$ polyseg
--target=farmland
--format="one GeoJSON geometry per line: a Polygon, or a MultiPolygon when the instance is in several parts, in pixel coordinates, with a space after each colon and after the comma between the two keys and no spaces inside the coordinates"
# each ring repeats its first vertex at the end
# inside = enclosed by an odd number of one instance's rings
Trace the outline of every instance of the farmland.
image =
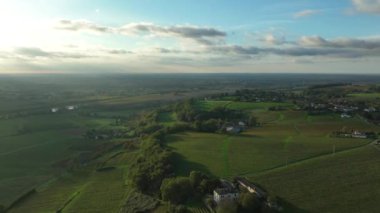
{"type": "MultiPolygon", "coordinates": [[[[128,122],[137,114],[145,110],[149,110],[162,104],[187,98],[217,92],[212,88],[200,91],[189,88],[184,88],[179,92],[174,93],[172,88],[168,90],[167,85],[163,87],[159,84],[169,84],[146,79],[150,78],[132,76],[132,80],[115,78],[111,76],[105,77],[94,77],[78,75],[73,78],[58,75],[54,77],[42,75],[40,76],[22,76],[18,77],[4,76],[0,79],[0,98],[1,102],[0,109],[0,165],[2,169],[0,173],[0,200],[0,205],[8,206],[22,194],[66,172],[58,163],[91,151],[103,143],[108,143],[113,141],[93,141],[82,136],[90,129],[109,129],[113,128],[124,129],[129,126],[128,122]],[[117,127],[114,122],[118,119],[123,119],[123,125],[117,127]],[[76,110],[68,111],[65,107],[69,105],[76,105],[76,110]],[[60,108],[56,114],[51,112],[52,107],[60,108]],[[144,84],[139,86],[135,84],[144,78],[144,84]],[[85,79],[86,84],[82,84],[85,79]],[[130,82],[125,84],[120,82],[130,82]]],[[[169,126],[172,118],[167,116],[167,121],[169,126]]]]}
{"type": "Polygon", "coordinates": [[[307,161],[289,166],[276,169],[251,177],[251,180],[263,186],[271,193],[276,194],[288,202],[288,212],[298,212],[296,211],[315,212],[317,208],[319,212],[377,212],[377,202],[380,198],[379,190],[380,166],[379,167],[380,160],[379,151],[371,146],[366,146],[361,148],[336,154],[335,156],[331,155],[307,161]]]}
{"type": "Polygon", "coordinates": [[[363,100],[367,100],[380,99],[380,93],[357,93],[353,94],[349,94],[349,97],[355,99],[363,100]]]}
{"type": "Polygon", "coordinates": [[[343,121],[335,115],[325,116],[308,116],[301,112],[279,112],[276,120],[265,115],[260,119],[266,125],[251,129],[239,135],[229,135],[206,133],[187,132],[174,135],[168,137],[168,146],[178,153],[180,173],[185,174],[192,170],[200,170],[215,176],[230,177],[238,175],[242,175],[256,173],[301,160],[332,153],[334,148],[336,152],[343,150],[362,146],[368,144],[370,140],[339,138],[330,137],[329,135],[333,130],[345,128],[363,128],[376,129],[376,127],[372,126],[357,118],[348,121],[343,121]]]}
{"type": "MultiPolygon", "coordinates": [[[[354,191],[370,193],[358,198],[362,200],[369,200],[369,196],[378,197],[378,193],[363,182],[373,183],[378,176],[378,167],[370,164],[371,159],[377,163],[376,151],[371,144],[380,131],[371,118],[362,113],[367,106],[378,107],[372,104],[377,100],[374,93],[362,101],[348,117],[342,118],[340,113],[329,109],[328,104],[308,103],[308,98],[299,87],[297,95],[291,90],[274,90],[244,89],[226,93],[217,84],[211,87],[199,85],[184,87],[174,84],[170,86],[160,84],[151,79],[151,85],[121,85],[116,83],[108,89],[105,85],[116,80],[90,82],[91,86],[74,82],[67,84],[75,88],[62,87],[63,81],[46,79],[51,85],[31,84],[30,80],[24,80],[28,92],[19,91],[10,84],[0,85],[0,98],[5,103],[0,108],[0,191],[0,206],[9,207],[8,212],[118,212],[151,211],[164,212],[173,207],[162,194],[164,179],[170,185],[176,181],[189,182],[191,172],[199,172],[203,180],[186,193],[180,203],[191,211],[208,212],[203,200],[218,186],[218,178],[232,179],[237,176],[243,176],[258,184],[274,196],[279,196],[286,211],[306,210],[311,211],[321,206],[323,210],[337,211],[341,209],[351,210],[353,201],[348,195],[354,191]],[[356,130],[373,135],[372,140],[338,136],[335,132],[352,133],[356,130]],[[346,200],[336,208],[331,206],[342,199],[316,199],[329,191],[328,187],[346,200]],[[307,194],[307,185],[316,192],[313,196],[307,194]],[[226,130],[232,126],[241,130],[234,132],[226,130]],[[324,106],[324,110],[313,109],[312,106],[324,106]],[[36,98],[27,105],[29,96],[36,98]],[[58,87],[46,92],[53,84],[58,87]],[[52,107],[59,108],[57,112],[50,111],[52,107]],[[99,90],[90,91],[95,84],[99,90]],[[71,111],[67,106],[76,106],[71,111]],[[325,184],[323,175],[327,175],[325,184]],[[346,180],[340,182],[336,178],[346,180]]],[[[339,99],[336,104],[344,109],[352,109],[339,99]]],[[[374,203],[363,201],[357,211],[365,205],[373,207],[374,203]]],[[[331,88],[322,85],[325,94],[329,94],[331,88]]],[[[352,95],[349,104],[356,106],[352,95]]],[[[317,100],[321,103],[329,103],[329,100],[317,100]]]]}

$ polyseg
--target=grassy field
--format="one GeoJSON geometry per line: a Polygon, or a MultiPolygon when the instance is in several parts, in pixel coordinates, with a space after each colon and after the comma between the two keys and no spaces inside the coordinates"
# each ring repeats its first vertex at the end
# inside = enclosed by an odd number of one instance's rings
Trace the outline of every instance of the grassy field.
{"type": "Polygon", "coordinates": [[[255,174],[270,169],[317,156],[334,153],[333,152],[335,146],[335,152],[362,146],[368,144],[370,140],[339,138],[334,138],[329,136],[332,131],[344,129],[374,130],[378,130],[378,128],[367,123],[359,118],[355,118],[348,120],[342,120],[337,115],[313,116],[308,116],[306,113],[293,111],[285,111],[281,112],[270,112],[269,118],[259,118],[269,120],[263,127],[251,129],[239,135],[229,135],[189,132],[172,135],[167,138],[167,145],[176,152],[178,158],[176,167],[181,175],[185,175],[192,170],[200,170],[215,176],[228,177],[238,175],[255,174]]]}
{"type": "Polygon", "coordinates": [[[0,120],[0,125],[1,129],[0,134],[0,167],[2,168],[0,172],[0,190],[5,193],[0,193],[0,204],[8,205],[21,194],[30,189],[46,181],[55,175],[60,173],[61,169],[52,165],[56,162],[76,155],[85,150],[76,147],[92,147],[101,142],[90,141],[86,140],[82,135],[86,129],[106,127],[113,123],[115,119],[101,118],[92,118],[80,116],[76,113],[64,113],[62,114],[48,114],[31,116],[0,120]]]}
{"type": "MultiPolygon", "coordinates": [[[[116,156],[114,152],[102,157],[87,167],[73,173],[68,173],[60,177],[55,181],[47,185],[38,188],[37,192],[18,205],[13,208],[9,211],[15,213],[28,212],[34,213],[47,212],[55,212],[60,209],[64,210],[61,212],[118,212],[125,203],[126,200],[132,192],[126,185],[126,175],[128,171],[128,163],[134,155],[133,151],[129,152],[122,152],[116,156]],[[103,166],[112,167],[116,169],[99,172],[95,170],[96,166],[101,162],[107,162],[103,166]]],[[[129,200],[130,204],[133,202],[129,200]]],[[[137,203],[135,205],[141,205],[137,203]]]]}
{"type": "Polygon", "coordinates": [[[353,94],[349,94],[348,97],[355,100],[365,101],[367,100],[371,101],[372,100],[376,100],[380,99],[380,93],[355,93],[353,94]]]}
{"type": "Polygon", "coordinates": [[[361,148],[336,154],[307,161],[292,165],[287,168],[281,168],[270,171],[251,177],[251,180],[260,184],[271,193],[279,196],[289,202],[285,212],[299,212],[297,211],[315,212],[378,212],[378,202],[380,199],[380,163],[380,151],[371,146],[366,146],[361,148]]]}
{"type": "Polygon", "coordinates": [[[196,102],[195,106],[199,109],[204,110],[209,110],[213,109],[217,107],[226,107],[230,109],[239,110],[246,110],[251,111],[266,110],[270,107],[280,106],[282,107],[286,107],[290,108],[294,106],[294,105],[290,103],[268,102],[245,102],[225,101],[208,101],[204,100],[206,101],[200,101],[196,102]]]}

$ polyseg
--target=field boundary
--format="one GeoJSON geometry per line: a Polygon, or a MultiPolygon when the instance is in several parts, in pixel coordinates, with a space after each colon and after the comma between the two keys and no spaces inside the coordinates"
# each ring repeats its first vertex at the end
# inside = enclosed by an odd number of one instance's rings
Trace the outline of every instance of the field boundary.
{"type": "MultiPolygon", "coordinates": [[[[294,161],[290,163],[284,164],[267,169],[255,172],[251,172],[239,174],[236,176],[243,176],[252,177],[276,170],[285,168],[299,164],[309,161],[311,161],[321,159],[329,156],[333,156],[333,154],[331,153],[326,153],[324,154],[316,155],[312,157],[302,159],[294,161]]],[[[349,148],[344,150],[336,151],[335,154],[339,154],[352,151],[358,149],[368,146],[372,146],[374,143],[373,141],[366,144],[355,147],[349,148]]],[[[380,152],[380,148],[375,147],[377,148],[380,152]]]]}

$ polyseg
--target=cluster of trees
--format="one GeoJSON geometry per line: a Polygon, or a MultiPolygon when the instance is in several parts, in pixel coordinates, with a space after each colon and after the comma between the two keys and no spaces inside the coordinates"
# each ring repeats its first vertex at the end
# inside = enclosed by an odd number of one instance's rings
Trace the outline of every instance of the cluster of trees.
{"type": "Polygon", "coordinates": [[[247,125],[254,126],[256,125],[256,118],[252,115],[248,115],[242,111],[238,110],[229,109],[225,107],[216,107],[210,110],[201,110],[196,108],[196,104],[194,100],[190,100],[183,103],[177,104],[175,108],[176,115],[179,120],[184,122],[191,123],[194,130],[204,132],[215,132],[221,129],[224,125],[228,123],[232,123],[238,121],[246,121],[247,125]]]}
{"type": "Polygon", "coordinates": [[[366,112],[362,114],[363,117],[375,123],[380,123],[380,112],[366,112]]]}
{"type": "Polygon", "coordinates": [[[129,173],[130,179],[133,185],[140,191],[144,193],[151,194],[156,193],[159,189],[161,185],[162,180],[172,175],[173,173],[172,165],[173,153],[167,149],[163,148],[160,139],[157,137],[161,137],[159,133],[151,136],[149,139],[144,140],[141,146],[140,155],[134,159],[131,165],[129,173]]]}
{"type": "Polygon", "coordinates": [[[175,110],[178,119],[185,122],[206,121],[212,119],[223,120],[223,121],[236,119],[240,119],[245,117],[245,114],[241,111],[229,109],[225,107],[217,107],[208,111],[197,109],[195,105],[195,100],[192,99],[183,103],[177,104],[175,108],[175,110]]]}
{"type": "Polygon", "coordinates": [[[210,178],[206,175],[200,172],[196,171],[192,171],[188,177],[178,177],[168,178],[163,181],[160,188],[161,194],[162,199],[176,205],[182,204],[191,199],[201,199],[205,194],[210,193],[221,184],[219,180],[210,178]]]}
{"type": "Polygon", "coordinates": [[[279,91],[260,90],[256,90],[244,89],[242,90],[237,90],[233,95],[233,100],[237,101],[248,102],[255,102],[259,101],[263,102],[266,101],[270,101],[283,102],[288,96],[292,95],[291,93],[287,93],[279,91]]]}

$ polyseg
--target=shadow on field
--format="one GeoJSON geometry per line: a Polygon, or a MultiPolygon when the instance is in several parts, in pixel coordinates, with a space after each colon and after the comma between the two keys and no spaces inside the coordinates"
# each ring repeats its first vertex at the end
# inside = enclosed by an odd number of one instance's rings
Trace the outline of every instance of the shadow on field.
{"type": "Polygon", "coordinates": [[[212,175],[209,169],[205,166],[201,164],[194,162],[190,161],[187,159],[182,155],[178,153],[174,152],[174,156],[173,157],[175,170],[178,174],[176,175],[183,176],[187,176],[189,175],[191,171],[200,171],[208,175],[212,176],[212,175]]]}
{"type": "MultiPolygon", "coordinates": [[[[166,136],[165,141],[166,146],[168,144],[177,142],[183,140],[183,138],[177,135],[175,135],[171,134],[171,135],[166,136]]],[[[170,148],[169,146],[168,148],[170,148]]]]}
{"type": "Polygon", "coordinates": [[[291,203],[280,197],[278,198],[281,205],[284,209],[282,212],[285,213],[307,213],[309,212],[305,210],[298,207],[291,203]]]}

